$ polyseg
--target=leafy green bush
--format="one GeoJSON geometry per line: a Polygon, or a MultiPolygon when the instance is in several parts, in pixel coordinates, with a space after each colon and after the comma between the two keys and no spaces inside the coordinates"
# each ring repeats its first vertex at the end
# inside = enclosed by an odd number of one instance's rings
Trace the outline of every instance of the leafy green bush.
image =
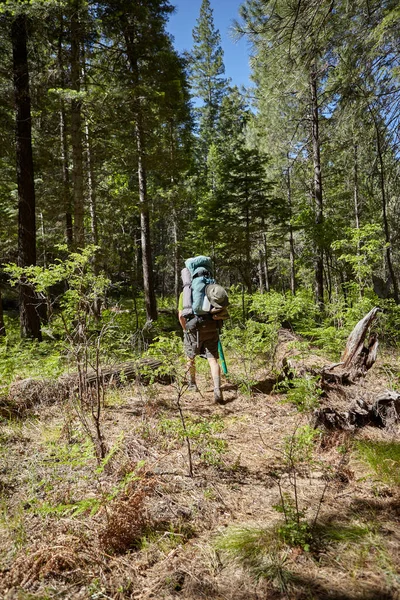
{"type": "Polygon", "coordinates": [[[293,435],[287,436],[284,439],[284,455],[287,459],[289,466],[293,466],[306,463],[310,464],[312,461],[312,457],[314,449],[314,445],[315,441],[321,438],[322,432],[319,430],[314,428],[309,425],[304,425],[296,429],[293,435]]]}
{"type": "Polygon", "coordinates": [[[225,329],[221,336],[222,341],[225,349],[233,354],[235,361],[236,371],[231,375],[231,379],[235,381],[239,386],[242,392],[250,394],[252,386],[256,383],[255,372],[263,360],[263,364],[272,357],[276,347],[278,332],[278,326],[274,323],[260,323],[252,320],[248,320],[244,327],[237,326],[225,329]]]}
{"type": "Polygon", "coordinates": [[[253,294],[250,307],[252,313],[258,317],[268,322],[277,324],[279,326],[286,322],[298,331],[308,327],[314,325],[318,314],[318,307],[316,304],[311,291],[307,290],[300,290],[295,296],[290,293],[283,294],[274,291],[264,294],[253,294]]]}
{"type": "Polygon", "coordinates": [[[147,373],[154,378],[156,376],[168,376],[174,379],[177,384],[182,385],[186,380],[187,365],[182,346],[182,339],[174,332],[169,335],[157,335],[145,355],[160,360],[160,366],[155,369],[152,366],[147,373]]]}
{"type": "Polygon", "coordinates": [[[229,313],[231,320],[233,324],[241,323],[243,324],[248,318],[252,300],[252,295],[244,290],[243,286],[236,285],[229,288],[229,313]]]}
{"type": "Polygon", "coordinates": [[[319,386],[319,376],[314,377],[306,377],[290,379],[286,379],[276,385],[274,389],[280,393],[285,393],[285,396],[282,400],[282,402],[288,402],[294,404],[300,412],[305,412],[313,410],[319,406],[319,399],[323,392],[319,386]]]}
{"type": "Polygon", "coordinates": [[[351,329],[347,328],[340,328],[330,325],[324,326],[322,326],[313,328],[303,332],[303,333],[312,344],[321,350],[325,354],[334,361],[338,361],[345,347],[347,339],[350,333],[351,329]]]}

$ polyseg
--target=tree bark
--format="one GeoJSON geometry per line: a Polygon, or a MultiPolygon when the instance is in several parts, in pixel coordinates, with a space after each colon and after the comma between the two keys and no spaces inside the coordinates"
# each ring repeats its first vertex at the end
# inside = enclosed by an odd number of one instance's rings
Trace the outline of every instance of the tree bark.
{"type": "MultiPolygon", "coordinates": [[[[147,177],[145,161],[145,147],[142,122],[140,99],[136,98],[134,111],[135,131],[138,167],[138,177],[140,217],[143,278],[146,315],[148,321],[153,321],[157,320],[157,306],[154,285],[153,265],[150,232],[150,215],[147,194],[147,177]]],[[[124,21],[122,17],[121,24],[126,46],[127,54],[132,74],[132,81],[135,94],[135,90],[139,85],[139,70],[138,61],[135,50],[134,44],[125,26],[124,21]]]]}
{"type": "MultiPolygon", "coordinates": [[[[86,153],[87,175],[87,188],[88,202],[90,215],[91,235],[92,243],[97,246],[98,244],[98,233],[97,214],[96,191],[96,181],[93,166],[92,151],[91,138],[88,121],[85,119],[85,139],[86,153]]],[[[95,267],[97,263],[95,259],[95,267]]]]}
{"type": "Polygon", "coordinates": [[[263,268],[264,268],[265,287],[265,291],[268,293],[270,290],[270,280],[269,276],[268,257],[267,235],[264,231],[262,235],[263,236],[264,254],[263,268]]]}
{"type": "Polygon", "coordinates": [[[323,248],[322,244],[323,234],[322,228],[323,222],[323,205],[322,182],[320,150],[319,125],[318,90],[317,68],[315,63],[311,66],[310,77],[311,115],[311,126],[314,178],[314,185],[313,192],[315,208],[316,242],[315,276],[316,292],[316,298],[321,310],[323,310],[324,304],[323,258],[323,248]]]}
{"type": "Polygon", "coordinates": [[[176,304],[176,308],[178,307],[180,292],[180,280],[179,273],[180,275],[179,262],[179,243],[178,226],[176,209],[174,207],[173,214],[173,231],[174,253],[174,295],[176,304]]]}
{"type": "MultiPolygon", "coordinates": [[[[63,96],[60,99],[60,115],[59,119],[60,127],[60,150],[62,178],[62,199],[65,218],[65,237],[68,248],[72,251],[73,243],[73,231],[72,212],[71,191],[69,165],[69,152],[67,139],[66,116],[65,102],[63,96]]],[[[61,89],[65,89],[65,74],[64,63],[62,53],[63,23],[63,17],[61,14],[60,19],[60,34],[58,40],[58,66],[60,74],[61,89]]]]}
{"type": "Polygon", "coordinates": [[[382,212],[386,246],[386,260],[387,266],[393,287],[393,293],[396,304],[400,303],[398,285],[393,266],[392,260],[391,239],[387,214],[387,204],[385,184],[385,176],[383,156],[381,141],[381,137],[378,124],[374,115],[374,121],[376,132],[377,150],[380,168],[380,186],[381,190],[382,212]]]}
{"type": "Polygon", "coordinates": [[[264,292],[263,270],[263,254],[261,249],[260,247],[259,252],[258,268],[259,288],[260,294],[263,294],[264,292]]]}
{"type": "MultiPolygon", "coordinates": [[[[358,147],[357,143],[354,143],[354,204],[355,226],[358,231],[360,228],[360,216],[359,195],[358,172],[358,147]]],[[[359,287],[359,291],[361,299],[364,296],[363,283],[359,273],[358,272],[357,276],[359,287]]],[[[360,241],[358,238],[357,243],[357,255],[360,256],[360,241]]]]}
{"type": "MultiPolygon", "coordinates": [[[[18,265],[24,267],[36,264],[36,230],[34,173],[32,149],[31,120],[31,110],[27,48],[26,15],[20,14],[14,18],[11,28],[11,33],[13,53],[13,69],[16,121],[16,158],[18,193],[18,265]]],[[[20,307],[20,320],[21,336],[26,337],[32,337],[41,340],[40,321],[36,308],[37,302],[33,291],[30,286],[21,283],[19,287],[20,307]]]]}
{"type": "Polygon", "coordinates": [[[291,188],[290,167],[288,167],[287,172],[288,203],[289,213],[289,241],[290,263],[290,287],[292,295],[295,295],[296,291],[295,261],[295,257],[294,240],[292,224],[292,201],[291,188]]]}
{"type": "Polygon", "coordinates": [[[2,300],[1,289],[0,290],[0,336],[5,336],[6,334],[6,330],[4,321],[3,310],[2,300]]]}
{"type": "Polygon", "coordinates": [[[84,229],[84,202],[83,179],[83,153],[82,130],[81,101],[79,96],[80,88],[81,58],[81,31],[79,22],[80,0],[74,0],[72,5],[71,26],[71,87],[77,93],[77,97],[73,98],[71,102],[71,132],[72,148],[73,168],[72,173],[74,208],[74,245],[76,249],[84,248],[85,244],[84,229]]]}
{"type": "Polygon", "coordinates": [[[147,190],[147,180],[146,171],[144,163],[144,151],[142,133],[139,121],[139,116],[136,119],[136,137],[138,156],[138,178],[139,190],[140,212],[141,238],[142,256],[143,276],[146,316],[148,321],[153,321],[157,320],[157,307],[154,287],[153,266],[151,245],[150,232],[150,216],[148,207],[147,190]]]}

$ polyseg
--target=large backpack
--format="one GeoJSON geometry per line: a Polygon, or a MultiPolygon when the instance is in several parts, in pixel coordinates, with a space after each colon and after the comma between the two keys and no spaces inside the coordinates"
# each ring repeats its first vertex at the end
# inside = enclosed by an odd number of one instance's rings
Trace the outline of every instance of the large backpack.
{"type": "Polygon", "coordinates": [[[227,319],[229,315],[226,309],[217,309],[212,306],[209,301],[206,294],[206,289],[208,285],[215,283],[213,276],[211,258],[204,256],[196,256],[185,261],[185,268],[181,273],[183,284],[183,305],[182,316],[189,317],[190,315],[199,316],[210,315],[214,319],[227,319]]]}

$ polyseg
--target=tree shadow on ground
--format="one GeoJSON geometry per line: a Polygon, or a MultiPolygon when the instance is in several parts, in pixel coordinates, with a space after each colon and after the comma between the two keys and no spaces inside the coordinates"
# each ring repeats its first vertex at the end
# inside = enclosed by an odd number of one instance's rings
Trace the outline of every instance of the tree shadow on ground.
{"type": "Polygon", "coordinates": [[[254,581],[254,590],[246,589],[231,589],[221,585],[217,585],[199,578],[187,580],[176,597],[183,597],[193,600],[219,600],[223,598],[234,600],[259,600],[263,599],[274,600],[397,600],[397,594],[373,587],[354,592],[348,592],[326,585],[321,584],[311,577],[295,575],[289,589],[285,591],[280,591],[265,583],[261,587],[254,581]]]}
{"type": "Polygon", "coordinates": [[[355,498],[351,503],[349,507],[349,513],[356,513],[357,515],[364,516],[368,518],[372,516],[378,520],[380,516],[386,520],[395,519],[398,524],[400,517],[400,497],[394,496],[395,497],[385,496],[387,497],[369,499],[361,498],[355,498]]]}

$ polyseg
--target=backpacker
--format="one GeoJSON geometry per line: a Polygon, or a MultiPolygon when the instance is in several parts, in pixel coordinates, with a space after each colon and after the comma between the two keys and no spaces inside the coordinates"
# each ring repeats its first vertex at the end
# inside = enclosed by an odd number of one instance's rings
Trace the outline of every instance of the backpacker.
{"type": "Polygon", "coordinates": [[[183,306],[182,315],[191,321],[193,328],[204,318],[211,318],[215,320],[222,320],[230,318],[226,308],[229,302],[226,291],[216,283],[213,277],[211,258],[204,256],[199,256],[185,260],[186,267],[181,272],[183,284],[183,306]],[[222,303],[218,302],[222,297],[222,303]]]}

